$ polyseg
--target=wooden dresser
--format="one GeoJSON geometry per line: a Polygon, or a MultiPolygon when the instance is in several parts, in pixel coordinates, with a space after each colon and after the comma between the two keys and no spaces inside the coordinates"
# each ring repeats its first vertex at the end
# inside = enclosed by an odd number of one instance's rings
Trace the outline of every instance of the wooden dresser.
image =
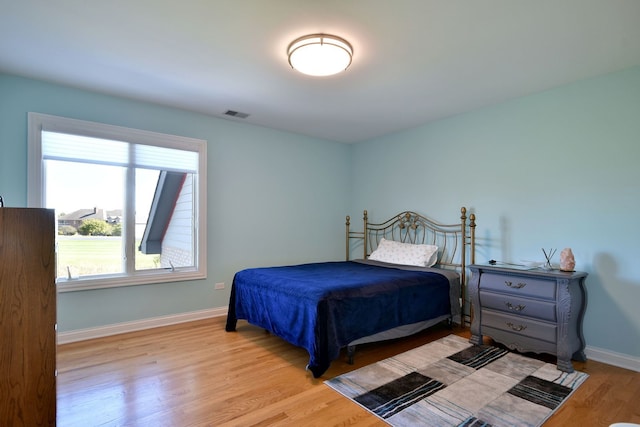
{"type": "Polygon", "coordinates": [[[567,372],[573,372],[572,359],[583,361],[587,359],[584,352],[585,342],[582,331],[582,324],[586,306],[586,292],[584,283],[588,273],[581,272],[564,272],[557,270],[548,271],[539,269],[530,270],[497,266],[473,264],[469,267],[472,274],[468,290],[473,311],[471,327],[471,343],[482,344],[483,334],[510,348],[523,352],[548,353],[556,355],[558,369],[567,372]]]}
{"type": "Polygon", "coordinates": [[[0,208],[0,335],[1,339],[0,358],[0,426],[54,426],[56,422],[56,330],[55,245],[55,216],[53,210],[20,208],[0,208]]]}

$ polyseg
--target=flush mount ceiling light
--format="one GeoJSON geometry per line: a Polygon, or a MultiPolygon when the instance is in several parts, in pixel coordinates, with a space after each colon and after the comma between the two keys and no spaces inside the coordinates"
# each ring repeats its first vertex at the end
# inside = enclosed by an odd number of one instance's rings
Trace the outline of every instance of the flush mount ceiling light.
{"type": "Polygon", "coordinates": [[[349,42],[339,37],[325,34],[314,34],[301,37],[293,41],[289,46],[287,50],[289,63],[291,67],[304,74],[315,76],[328,76],[344,71],[351,64],[353,52],[353,49],[349,42]]]}

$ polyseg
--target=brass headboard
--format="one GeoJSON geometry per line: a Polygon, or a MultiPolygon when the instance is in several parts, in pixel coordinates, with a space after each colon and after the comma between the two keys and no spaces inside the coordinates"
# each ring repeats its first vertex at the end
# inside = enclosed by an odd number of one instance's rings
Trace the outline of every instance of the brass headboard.
{"type": "Polygon", "coordinates": [[[351,231],[350,226],[350,216],[346,216],[346,259],[350,260],[350,249],[352,240],[361,240],[363,248],[363,258],[367,258],[376,247],[382,238],[408,243],[437,245],[439,249],[437,266],[441,268],[454,269],[459,272],[461,283],[461,295],[464,307],[466,282],[466,266],[475,263],[475,214],[470,214],[468,223],[466,207],[462,207],[460,211],[460,221],[452,224],[442,224],[424,216],[411,211],[402,212],[382,223],[372,223],[368,221],[368,215],[365,209],[363,216],[363,231],[351,231]],[[469,264],[467,260],[467,254],[469,258],[469,264]]]}

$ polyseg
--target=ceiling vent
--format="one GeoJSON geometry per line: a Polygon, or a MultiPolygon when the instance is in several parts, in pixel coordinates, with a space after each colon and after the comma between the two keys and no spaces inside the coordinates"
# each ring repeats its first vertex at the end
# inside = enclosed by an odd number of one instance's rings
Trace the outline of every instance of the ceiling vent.
{"type": "Polygon", "coordinates": [[[236,111],[232,110],[227,110],[224,114],[228,116],[244,119],[248,117],[249,115],[249,114],[236,111]]]}

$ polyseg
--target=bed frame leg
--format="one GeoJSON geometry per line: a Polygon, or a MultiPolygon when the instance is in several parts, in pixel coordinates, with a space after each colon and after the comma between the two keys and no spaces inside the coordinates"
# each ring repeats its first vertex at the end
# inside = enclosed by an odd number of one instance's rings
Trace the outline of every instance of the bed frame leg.
{"type": "Polygon", "coordinates": [[[348,344],[347,349],[348,364],[353,366],[354,362],[355,348],[357,346],[353,345],[349,345],[348,344]]]}

